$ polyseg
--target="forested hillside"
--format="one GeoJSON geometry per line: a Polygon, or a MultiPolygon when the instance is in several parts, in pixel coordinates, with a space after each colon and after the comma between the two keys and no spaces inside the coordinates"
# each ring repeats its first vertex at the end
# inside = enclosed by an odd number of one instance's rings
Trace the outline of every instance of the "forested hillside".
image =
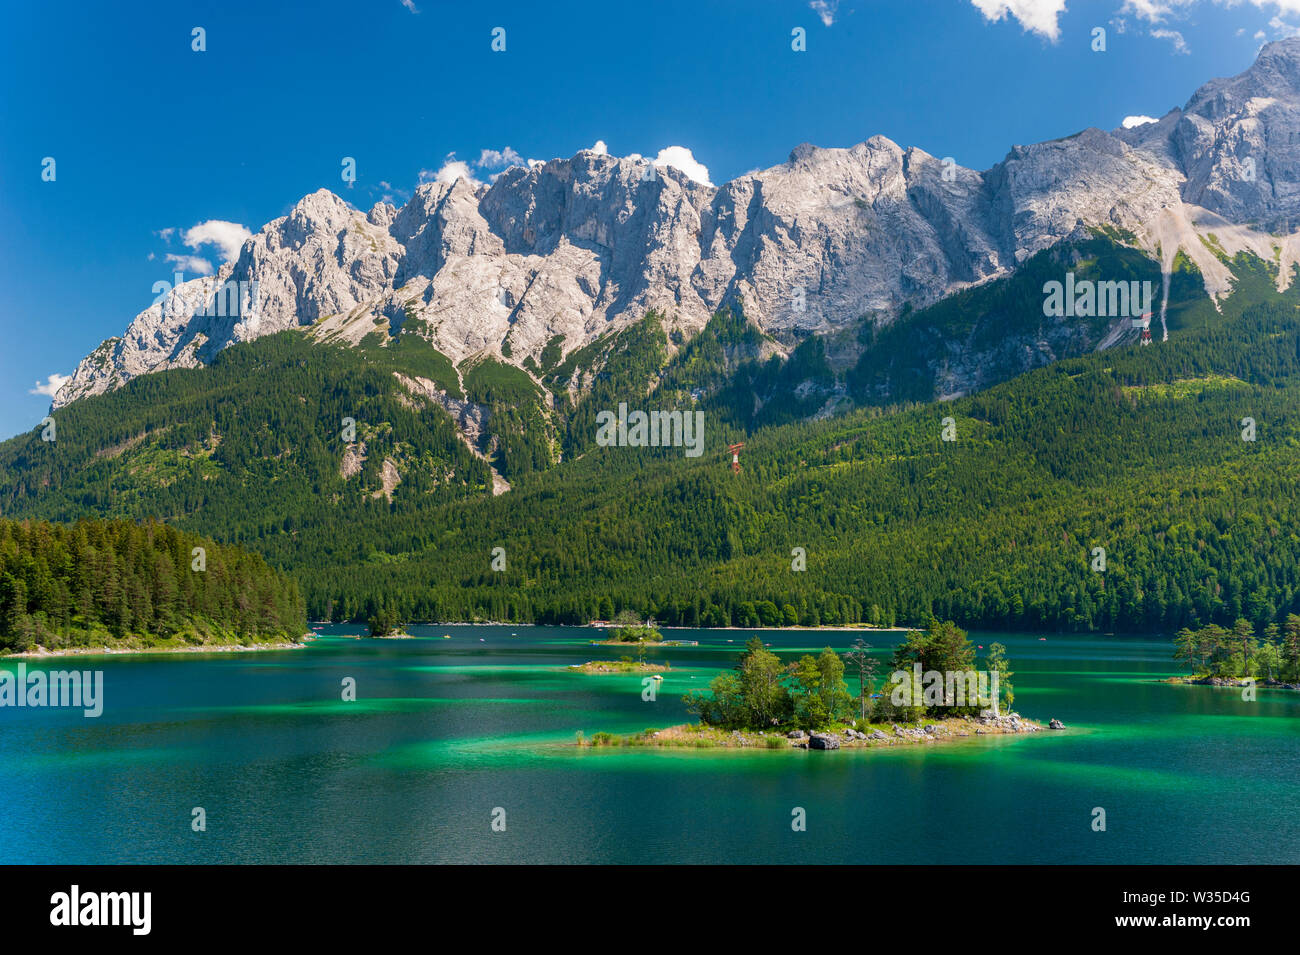
{"type": "MultiPolygon", "coordinates": [[[[429,518],[353,527],[352,540],[372,542],[342,576],[336,568],[314,563],[300,569],[313,611],[349,615],[368,601],[394,600],[408,617],[585,620],[627,607],[670,623],[733,624],[917,622],[932,614],[977,626],[1151,630],[1246,617],[1261,627],[1300,607],[1300,417],[1300,344],[1294,303],[1257,308],[1239,320],[1186,334],[1163,346],[1127,349],[1066,361],[961,401],[742,433],[714,429],[704,458],[689,461],[674,449],[603,448],[495,500],[434,508],[429,518]],[[726,443],[745,439],[739,475],[727,470],[726,443]],[[493,547],[506,548],[507,569],[496,573],[489,564],[493,547]],[[794,570],[793,548],[805,548],[806,570],[794,570]],[[952,417],[956,441],[943,441],[943,418],[952,417]],[[1255,420],[1254,440],[1244,440],[1246,417],[1255,420]]],[[[264,541],[275,560],[293,561],[295,551],[264,541]]]]}
{"type": "MultiPolygon", "coordinates": [[[[766,338],[739,315],[722,313],[690,343],[671,342],[654,315],[579,356],[537,368],[540,389],[518,371],[485,364],[459,374],[436,351],[404,339],[361,350],[325,347],[289,333],[230,348],[211,368],[144,376],[119,391],[60,410],[57,442],[41,442],[38,431],[0,445],[0,505],[6,514],[65,521],[88,515],[159,519],[256,550],[300,581],[311,616],[358,620],[384,609],[403,619],[579,622],[628,609],[672,624],[747,625],[924,622],[931,614],[969,626],[1147,631],[1248,619],[1261,628],[1300,609],[1300,339],[1297,285],[1278,295],[1266,264],[1241,260],[1238,292],[1218,310],[1192,293],[1194,275],[1183,264],[1171,288],[1171,339],[1148,348],[1128,346],[1056,362],[961,400],[861,408],[835,417],[809,419],[842,382],[821,342],[812,338],[787,361],[771,358],[766,338]],[[705,415],[705,455],[688,459],[681,448],[595,447],[594,414],[623,401],[649,408],[698,408],[705,415]],[[513,489],[494,498],[487,463],[458,436],[449,415],[400,386],[394,373],[432,380],[448,393],[514,411],[507,439],[475,449],[508,473],[513,489]],[[739,475],[728,469],[727,444],[744,441],[739,475]],[[354,476],[340,468],[364,440],[366,455],[354,476]],[[356,420],[353,443],[339,432],[344,417],[356,420]]],[[[967,311],[922,312],[901,324],[895,352],[974,320],[979,329],[1026,294],[1021,287],[992,285],[965,300],[967,311]]],[[[859,366],[849,382],[896,378],[902,365],[859,366]]],[[[1089,254],[1126,255],[1101,242],[1089,254]]]]}
{"type": "Polygon", "coordinates": [[[268,567],[262,557],[154,522],[81,520],[70,526],[34,521],[0,520],[0,650],[23,651],[38,645],[47,648],[126,646],[296,640],[306,629],[303,602],[296,583],[268,567]]]}

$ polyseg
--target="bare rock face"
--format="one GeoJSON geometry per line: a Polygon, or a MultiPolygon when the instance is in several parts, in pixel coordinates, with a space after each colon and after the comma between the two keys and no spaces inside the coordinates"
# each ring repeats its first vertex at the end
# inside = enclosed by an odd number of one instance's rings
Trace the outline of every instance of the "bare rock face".
{"type": "Polygon", "coordinates": [[[54,399],[54,407],[117,387],[143,373],[204,363],[229,344],[308,325],[319,340],[355,343],[400,328],[422,335],[456,363],[486,352],[518,366],[557,339],[565,355],[655,309],[689,338],[723,305],[735,305],[784,346],[869,316],[888,323],[906,306],[923,307],[963,288],[1009,273],[1030,256],[1090,226],[1117,230],[1169,268],[1180,248],[1200,267],[1211,295],[1228,291],[1232,275],[1199,238],[1211,230],[1228,255],[1245,248],[1278,262],[1283,285],[1300,256],[1300,236],[1282,235],[1300,224],[1300,37],[1265,46],[1254,66],[1236,78],[1213,80],[1156,124],[1110,132],[1090,128],[1070,138],[1015,148],[995,167],[980,173],[877,136],[848,149],[799,145],[784,163],[715,187],[694,182],[676,169],[590,152],[506,171],[489,186],[462,180],[421,185],[401,209],[382,203],[364,214],[324,189],[303,198],[288,215],[264,225],[216,275],[181,283],[136,316],[123,336],[107,340],[82,362],[54,399]],[[248,307],[228,308],[232,285],[248,307]]]}
{"type": "Polygon", "coordinates": [[[1295,95],[1300,86],[1300,49],[1295,38],[1265,46],[1253,67],[1235,78],[1215,80],[1202,87],[1179,115],[1169,134],[1168,149],[1187,178],[1182,191],[1186,201],[1206,208],[1234,222],[1258,221],[1266,231],[1293,231],[1300,223],[1300,103],[1295,95]]]}
{"type": "Polygon", "coordinates": [[[270,222],[246,241],[236,262],[223,265],[216,274],[179,283],[136,317],[121,338],[108,340],[83,361],[53,401],[56,408],[85,395],[103,393],[143,373],[202,364],[227,345],[314,323],[317,319],[348,311],[379,296],[392,284],[402,249],[382,224],[392,207],[377,207],[367,218],[324,189],[303,198],[288,216],[270,222]]]}

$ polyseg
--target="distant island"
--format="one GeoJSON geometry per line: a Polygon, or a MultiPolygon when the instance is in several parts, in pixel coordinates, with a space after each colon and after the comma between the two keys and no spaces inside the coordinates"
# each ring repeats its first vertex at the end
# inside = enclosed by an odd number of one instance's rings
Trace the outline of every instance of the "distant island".
{"type": "Polygon", "coordinates": [[[294,581],[273,569],[258,555],[156,522],[84,520],[68,525],[39,521],[0,520],[0,654],[32,654],[252,648],[299,645],[307,631],[304,602],[294,581]]]}
{"type": "Polygon", "coordinates": [[[589,661],[585,663],[571,665],[568,669],[577,672],[596,674],[631,673],[658,674],[671,670],[671,666],[666,663],[649,663],[633,660],[629,657],[625,657],[617,661],[589,661]]]}
{"type": "Polygon", "coordinates": [[[655,644],[663,642],[663,636],[651,620],[642,621],[638,616],[630,611],[623,611],[607,627],[608,642],[636,644],[655,644]]]}
{"type": "MultiPolygon", "coordinates": [[[[588,738],[579,733],[578,746],[733,747],[827,749],[920,743],[982,735],[1037,732],[1045,727],[1009,711],[1014,698],[1004,646],[992,643],[977,671],[975,651],[965,632],[951,622],[934,622],[924,631],[910,631],[890,657],[891,676],[879,694],[873,692],[878,664],[870,645],[859,640],[843,658],[828,646],[816,656],[806,654],[787,666],[755,636],[749,641],[732,672],[714,678],[707,693],[690,693],[682,698],[700,722],[624,735],[599,732],[588,738]],[[846,662],[859,683],[856,699],[845,684],[846,662]]],[[[1064,728],[1053,719],[1052,729],[1064,728]]]]}

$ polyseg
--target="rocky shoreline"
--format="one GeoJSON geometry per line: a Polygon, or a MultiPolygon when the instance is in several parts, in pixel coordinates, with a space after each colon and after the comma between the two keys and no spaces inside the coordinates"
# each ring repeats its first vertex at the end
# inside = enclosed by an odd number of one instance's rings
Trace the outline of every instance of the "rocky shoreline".
{"type": "Polygon", "coordinates": [[[965,716],[905,725],[875,726],[869,734],[848,726],[835,732],[792,730],[785,733],[718,729],[698,724],[687,724],[625,736],[598,732],[589,739],[579,737],[578,745],[591,747],[626,746],[701,748],[740,748],[806,750],[831,750],[934,743],[992,735],[1030,734],[1048,730],[1065,730],[1060,720],[1052,719],[1046,726],[1013,713],[993,717],[987,713],[977,717],[965,716]]]}
{"type": "MultiPolygon", "coordinates": [[[[1000,716],[963,717],[911,726],[892,724],[890,734],[876,728],[870,733],[862,733],[850,727],[839,733],[805,733],[801,730],[790,731],[787,736],[794,748],[829,750],[882,744],[895,745],[904,742],[934,743],[940,740],[976,736],[1042,732],[1046,728],[1037,722],[1025,719],[1015,712],[1000,716]]],[[[1064,729],[1064,724],[1053,718],[1046,729],[1064,729]]]]}
{"type": "Polygon", "coordinates": [[[1278,681],[1240,678],[1204,677],[1190,677],[1180,676],[1171,678],[1164,682],[1186,685],[1215,686],[1241,688],[1253,685],[1257,688],[1300,690],[1300,683],[1289,683],[1278,681]]]}

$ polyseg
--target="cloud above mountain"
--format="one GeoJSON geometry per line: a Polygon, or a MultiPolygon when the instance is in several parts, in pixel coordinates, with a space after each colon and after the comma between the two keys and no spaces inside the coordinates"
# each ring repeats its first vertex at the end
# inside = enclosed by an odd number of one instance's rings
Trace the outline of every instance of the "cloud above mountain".
{"type": "MultiPolygon", "coordinates": [[[[1153,38],[1171,41],[1176,53],[1189,53],[1187,42],[1180,32],[1164,26],[1171,20],[1185,16],[1197,5],[1211,4],[1224,7],[1252,6],[1262,11],[1275,13],[1270,24],[1277,36],[1284,36],[1295,27],[1281,20],[1280,16],[1300,14],[1300,0],[1125,0],[1116,12],[1120,16],[1131,15],[1151,26],[1149,33],[1153,38]]],[[[1066,0],[968,0],[992,23],[1008,18],[1017,20],[1026,32],[1036,33],[1055,42],[1060,38],[1060,15],[1066,12],[1066,0]]]]}
{"type": "Polygon", "coordinates": [[[453,184],[457,179],[465,178],[473,184],[477,182],[469,163],[465,161],[456,159],[454,152],[448,154],[442,166],[436,170],[422,169],[419,174],[419,182],[435,182],[447,185],[453,184]]]}
{"type": "Polygon", "coordinates": [[[29,390],[29,394],[47,396],[53,398],[58,391],[72,376],[56,373],[51,373],[45,383],[37,381],[32,389],[29,390]]]}
{"type": "MultiPolygon", "coordinates": [[[[207,256],[215,255],[219,263],[237,260],[242,245],[252,234],[248,228],[238,223],[215,219],[201,222],[183,231],[175,227],[162,228],[155,233],[170,246],[178,238],[189,251],[165,253],[164,258],[177,270],[202,276],[214,274],[215,268],[207,256]]],[[[153,260],[155,256],[152,252],[148,259],[153,260]]]]}
{"type": "Polygon", "coordinates": [[[214,246],[220,257],[220,262],[227,262],[237,258],[242,245],[252,234],[250,230],[241,224],[222,220],[208,220],[192,227],[183,234],[183,241],[189,247],[197,251],[204,246],[214,246]]]}
{"type": "Polygon", "coordinates": [[[693,156],[692,152],[689,148],[681,146],[670,146],[660,150],[653,164],[659,166],[669,166],[677,169],[693,180],[704,185],[712,186],[709,176],[709,170],[693,156]]]}
{"type": "Polygon", "coordinates": [[[215,271],[211,263],[203,257],[195,255],[168,253],[165,257],[167,262],[171,263],[181,273],[190,272],[200,276],[211,275],[215,271]]]}

